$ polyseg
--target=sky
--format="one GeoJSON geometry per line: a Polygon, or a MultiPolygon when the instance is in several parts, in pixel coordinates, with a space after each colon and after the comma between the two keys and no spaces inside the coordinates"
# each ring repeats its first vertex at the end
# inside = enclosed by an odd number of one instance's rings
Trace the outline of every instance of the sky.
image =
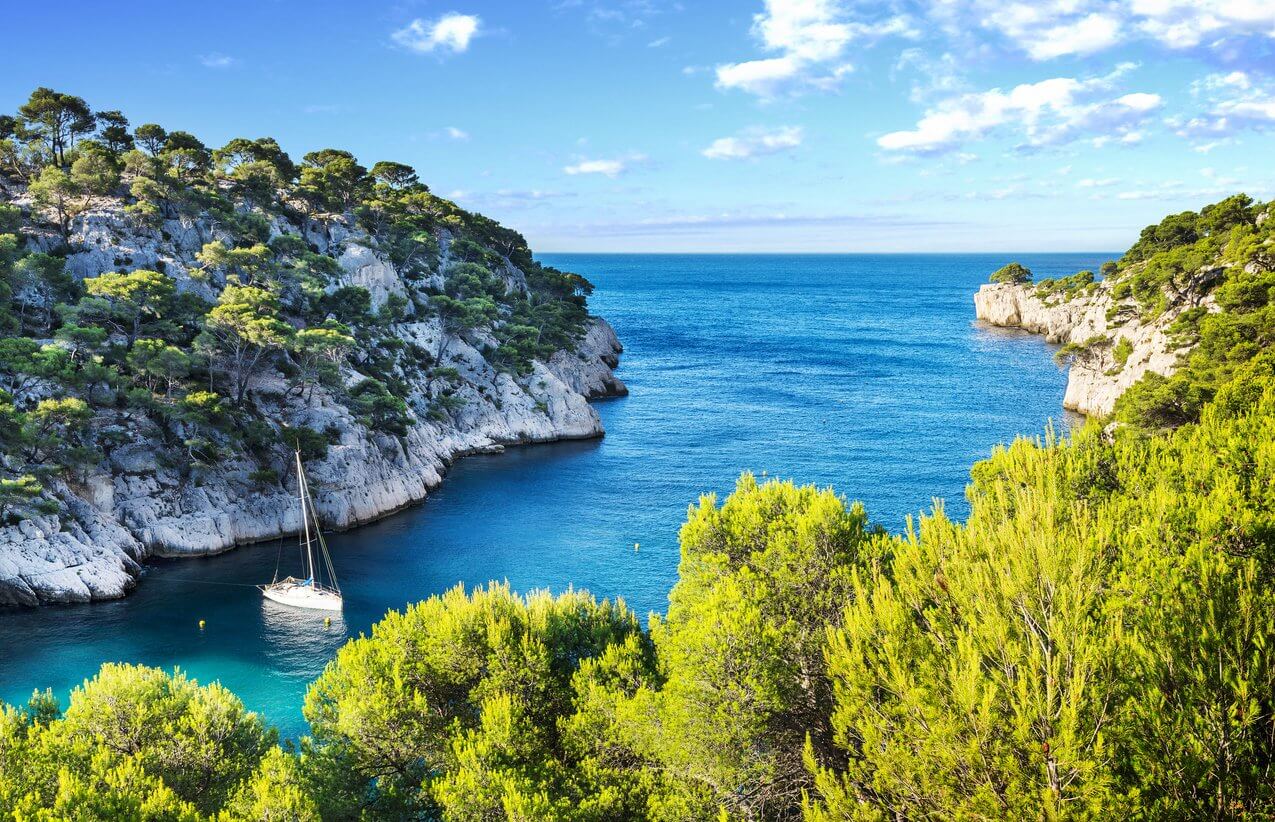
{"type": "Polygon", "coordinates": [[[328,146],[351,150],[367,165],[383,158],[412,164],[432,190],[525,233],[534,251],[741,252],[1073,251],[1124,249],[1143,225],[1242,190],[1259,199],[1275,198],[1275,0],[885,0],[423,0],[416,2],[248,0],[24,3],[2,0],[7,37],[0,58],[0,110],[13,112],[38,85],[83,96],[95,109],[121,109],[132,121],[191,131],[213,147],[236,137],[275,136],[294,157],[328,146]]]}

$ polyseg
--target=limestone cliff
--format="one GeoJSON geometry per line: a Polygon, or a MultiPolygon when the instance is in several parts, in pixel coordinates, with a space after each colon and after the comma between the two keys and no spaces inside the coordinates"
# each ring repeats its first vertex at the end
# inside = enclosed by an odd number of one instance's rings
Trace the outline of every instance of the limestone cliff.
{"type": "MultiPolygon", "coordinates": [[[[330,436],[326,456],[307,465],[319,514],[326,525],[345,529],[422,501],[457,457],[518,444],[602,436],[603,428],[588,399],[625,393],[623,383],[612,374],[622,347],[605,319],[590,317],[575,349],[560,351],[520,372],[493,365],[491,331],[445,332],[439,317],[408,300],[404,315],[388,333],[409,350],[447,353],[438,362],[459,375],[450,377],[448,413],[431,412],[440,387],[424,370],[402,374],[412,421],[402,437],[377,431],[360,422],[329,386],[297,392],[277,369],[269,369],[253,383],[248,401],[271,426],[303,426],[330,436]]],[[[210,554],[295,531],[300,523],[284,453],[229,453],[214,464],[193,468],[172,436],[143,412],[106,406],[96,408],[91,424],[101,451],[95,465],[48,479],[45,489],[62,504],[59,514],[31,517],[0,529],[0,605],[78,602],[123,596],[135,585],[146,557],[210,554]],[[275,469],[276,478],[263,477],[262,467],[275,469]]],[[[193,276],[201,246],[227,236],[216,221],[200,216],[173,217],[149,228],[125,212],[122,201],[104,198],[73,220],[66,270],[79,280],[115,270],[159,269],[175,280],[178,290],[214,299],[219,283],[193,276]]],[[[438,235],[439,259],[427,277],[401,277],[372,239],[348,218],[330,215],[291,226],[274,217],[270,232],[300,233],[312,249],[336,259],[341,269],[330,289],[359,284],[370,292],[374,309],[394,294],[412,296],[440,285],[453,237],[445,228],[438,235]]],[[[526,274],[504,256],[497,272],[512,292],[527,288],[526,274]]],[[[33,229],[26,238],[29,248],[55,247],[61,238],[33,229]]],[[[342,366],[341,381],[350,386],[366,376],[349,363],[342,366]]],[[[23,208],[31,207],[18,190],[7,198],[23,208]]],[[[50,388],[36,385],[27,391],[36,397],[50,388]]]]}
{"type": "Polygon", "coordinates": [[[1195,305],[1212,306],[1210,298],[1182,302],[1149,321],[1140,317],[1129,301],[1114,300],[1109,284],[1101,281],[1075,295],[1041,294],[1035,284],[985,283],[974,296],[977,319],[999,327],[1018,328],[1045,336],[1051,343],[1072,344],[1079,349],[1071,362],[1063,407],[1088,415],[1104,415],[1110,413],[1120,395],[1150,371],[1165,375],[1172,373],[1185,349],[1177,347],[1168,330],[1181,312],[1195,305]]]}

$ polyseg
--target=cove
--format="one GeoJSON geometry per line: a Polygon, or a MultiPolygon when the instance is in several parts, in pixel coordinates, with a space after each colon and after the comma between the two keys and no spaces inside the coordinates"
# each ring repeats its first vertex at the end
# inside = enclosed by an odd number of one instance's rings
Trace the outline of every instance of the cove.
{"type": "Polygon", "coordinates": [[[345,596],[346,612],[325,629],[323,616],[266,604],[251,585],[271,579],[279,545],[265,542],[213,558],[153,562],[134,595],[113,603],[0,612],[0,701],[24,701],[34,688],[51,687],[62,696],[106,660],[182,667],[201,681],[219,680],[291,738],[306,733],[300,711],[305,688],[347,638],[366,631],[384,612],[453,587],[506,579],[517,589],[584,587],[601,596],[622,596],[639,614],[662,610],[677,573],[677,528],[701,492],[727,493],[742,469],[835,487],[848,498],[863,500],[872,519],[895,531],[939,496],[958,519],[966,513],[963,492],[971,463],[1020,433],[1038,435],[1050,419],[1064,425],[1061,403],[1066,376],[1051,360],[1052,348],[1037,337],[983,327],[973,321],[972,293],[1002,263],[1016,258],[1043,279],[1096,267],[1111,254],[885,255],[542,255],[543,262],[588,276],[598,286],[590,306],[613,323],[626,349],[619,372],[632,394],[597,404],[608,433],[604,440],[536,446],[461,460],[425,504],[329,540],[345,596]]]}

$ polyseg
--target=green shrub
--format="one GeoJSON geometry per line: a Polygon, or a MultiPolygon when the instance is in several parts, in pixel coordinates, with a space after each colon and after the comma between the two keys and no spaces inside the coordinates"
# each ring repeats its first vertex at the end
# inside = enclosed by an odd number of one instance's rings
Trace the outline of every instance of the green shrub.
{"type": "Polygon", "coordinates": [[[1128,338],[1121,336],[1111,351],[1114,360],[1119,368],[1123,368],[1126,364],[1133,351],[1133,344],[1128,338]]]}
{"type": "Polygon", "coordinates": [[[1030,282],[1032,279],[1032,273],[1029,269],[1016,262],[1011,262],[994,272],[989,278],[992,283],[1003,283],[1018,284],[1030,282]]]}

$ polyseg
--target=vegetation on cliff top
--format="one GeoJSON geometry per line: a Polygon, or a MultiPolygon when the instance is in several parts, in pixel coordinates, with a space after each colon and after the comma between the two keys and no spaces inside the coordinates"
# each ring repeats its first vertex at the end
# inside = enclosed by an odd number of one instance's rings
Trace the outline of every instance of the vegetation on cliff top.
{"type": "Polygon", "coordinates": [[[288,392],[310,393],[320,385],[368,428],[400,436],[421,419],[445,420],[465,404],[457,392],[464,378],[447,360],[446,335],[435,351],[404,341],[394,330],[403,321],[436,317],[448,335],[470,335],[495,367],[519,375],[558,350],[574,348],[586,321],[587,280],[535,263],[522,236],[433,194],[409,166],[384,160],[366,168],[345,150],[322,149],[295,161],[271,138],[238,138],[212,149],[190,133],[147,123],[133,129],[120,111],[94,111],[79,97],[41,88],[12,116],[0,116],[0,483],[0,517],[28,514],[44,503],[41,482],[81,470],[128,436],[118,416],[147,418],[159,430],[162,448],[184,470],[214,463],[228,454],[268,455],[277,442],[306,440],[309,455],[322,455],[326,433],[284,429],[256,404],[252,389],[266,373],[283,379],[288,392]],[[187,263],[191,280],[180,284],[160,262],[150,271],[119,255],[113,269],[79,281],[65,272],[66,257],[85,250],[76,244],[77,219],[108,211],[126,212],[125,229],[166,242],[177,220],[197,220],[213,227],[215,236],[187,263]],[[367,289],[339,282],[338,248],[319,248],[312,233],[335,221],[346,226],[406,283],[406,296],[392,293],[376,308],[367,289]],[[419,378],[428,387],[417,408],[407,403],[410,382],[419,378]]]}
{"type": "MultiPolygon", "coordinates": [[[[1114,303],[1108,317],[1117,325],[1135,318],[1153,320],[1172,308],[1177,316],[1169,329],[1177,345],[1190,348],[1177,371],[1170,378],[1150,372],[1120,397],[1114,413],[1117,420],[1141,429],[1162,430],[1197,420],[1221,387],[1241,376],[1248,380],[1275,372],[1275,203],[1261,204],[1239,193],[1195,212],[1178,213],[1142,230],[1139,239],[1119,261],[1106,262],[1101,271],[1114,303]]],[[[1045,300],[1059,295],[1063,300],[1094,291],[1094,272],[1083,271],[1071,277],[1037,282],[1035,294],[1045,300]]],[[[1058,352],[1062,362],[1113,342],[1101,335],[1079,344],[1069,344],[1058,352]]],[[[1014,262],[991,275],[992,282],[1030,283],[1031,272],[1014,262]]],[[[1130,353],[1114,351],[1119,368],[1130,353]]]]}
{"type": "Polygon", "coordinates": [[[1142,316],[1157,316],[1171,307],[1181,310],[1170,330],[1179,344],[1193,346],[1173,377],[1149,374],[1122,396],[1115,411],[1118,419],[1146,427],[1167,428],[1199,419],[1203,409],[1225,385],[1248,380],[1253,391],[1261,379],[1275,372],[1275,208],[1275,204],[1256,204],[1242,193],[1200,210],[1170,216],[1156,226],[1149,226],[1120,262],[1113,297],[1133,300],[1142,316]],[[1203,304],[1211,297],[1212,310],[1203,304]]]}
{"type": "Polygon", "coordinates": [[[627,609],[577,592],[519,597],[503,586],[451,592],[386,617],[369,635],[347,643],[311,688],[304,708],[313,735],[286,750],[226,691],[147,669],[108,666],[75,693],[63,715],[48,693],[0,715],[0,813],[18,818],[352,819],[776,820],[1262,818],[1275,814],[1275,385],[1268,339],[1259,337],[1259,351],[1237,366],[1211,371],[1214,387],[1196,419],[1162,432],[1088,425],[1067,439],[1020,440],[972,468],[967,522],[952,522],[939,505],[901,535],[886,534],[834,492],[744,476],[726,501],[702,497],[681,529],[681,565],[667,614],[642,627],[627,609]]]}

